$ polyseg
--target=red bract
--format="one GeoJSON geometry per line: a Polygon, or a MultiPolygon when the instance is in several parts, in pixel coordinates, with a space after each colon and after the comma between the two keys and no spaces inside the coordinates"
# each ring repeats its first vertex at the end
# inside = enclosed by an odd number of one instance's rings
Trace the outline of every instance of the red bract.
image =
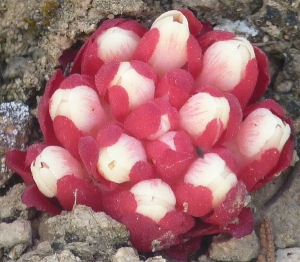
{"type": "MultiPolygon", "coordinates": [[[[77,53],[70,75],[65,77],[59,69],[48,82],[38,108],[38,118],[46,142],[30,146],[27,152],[13,150],[7,153],[7,165],[22,177],[27,187],[22,197],[23,203],[54,214],[73,209],[74,203],[88,205],[96,211],[104,211],[118,221],[124,223],[130,232],[130,239],[134,247],[145,252],[168,249],[170,254],[181,259],[186,259],[189,252],[199,247],[202,236],[224,232],[230,233],[233,237],[241,237],[253,231],[253,217],[250,209],[245,207],[247,192],[260,188],[289,165],[293,154],[292,122],[284,116],[283,109],[272,100],[256,102],[264,93],[270,81],[267,58],[263,52],[245,39],[228,32],[214,31],[209,23],[202,24],[189,10],[174,10],[165,13],[156,19],[149,31],[137,22],[121,18],[104,21],[77,53]]],[[[71,62],[75,52],[66,52],[61,59],[64,67],[71,62]]]]}

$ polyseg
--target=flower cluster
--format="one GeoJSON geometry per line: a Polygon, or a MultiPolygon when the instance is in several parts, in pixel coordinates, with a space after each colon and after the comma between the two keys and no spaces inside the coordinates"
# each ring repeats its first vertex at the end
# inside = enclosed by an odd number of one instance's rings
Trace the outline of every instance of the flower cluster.
{"type": "Polygon", "coordinates": [[[96,211],[103,211],[127,226],[131,235],[130,240],[138,250],[148,252],[167,248],[172,252],[188,252],[198,247],[202,236],[222,232],[228,232],[238,238],[253,231],[253,220],[251,211],[247,206],[247,194],[261,187],[290,164],[293,148],[291,121],[285,117],[282,109],[274,100],[257,101],[264,93],[269,83],[268,60],[262,51],[245,39],[224,31],[214,31],[209,24],[203,24],[188,10],[173,10],[160,15],[149,30],[136,21],[119,18],[105,21],[80,49],[75,58],[70,75],[64,76],[61,70],[57,71],[49,81],[38,108],[39,122],[45,139],[43,143],[31,145],[26,153],[14,150],[7,153],[7,165],[23,177],[27,187],[21,199],[28,205],[57,215],[62,209],[71,210],[74,204],[83,204],[91,207],[96,211]]]}

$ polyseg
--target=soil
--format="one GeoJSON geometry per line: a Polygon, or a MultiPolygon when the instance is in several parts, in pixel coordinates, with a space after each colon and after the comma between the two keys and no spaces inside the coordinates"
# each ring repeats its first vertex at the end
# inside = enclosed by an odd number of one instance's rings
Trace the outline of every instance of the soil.
{"type": "MultiPolygon", "coordinates": [[[[31,144],[43,140],[36,118],[36,108],[47,81],[59,65],[58,59],[66,49],[79,48],[103,20],[118,17],[133,18],[147,26],[162,12],[177,8],[190,8],[201,21],[209,21],[215,28],[227,30],[246,37],[265,51],[269,58],[272,81],[265,97],[274,99],[282,105],[288,115],[293,119],[295,140],[300,141],[300,0],[164,0],[160,1],[146,0],[26,0],[0,0],[0,7],[0,169],[0,261],[121,261],[154,261],[158,262],[172,261],[165,253],[139,254],[131,246],[128,240],[129,234],[125,227],[103,213],[95,213],[85,206],[76,206],[72,212],[66,212],[54,217],[23,205],[20,197],[25,187],[20,178],[7,169],[5,162],[5,153],[12,148],[24,150],[31,144]]],[[[251,195],[251,206],[255,215],[256,230],[252,234],[241,239],[235,239],[225,235],[220,235],[208,240],[212,243],[203,254],[196,254],[190,260],[195,261],[257,261],[262,241],[259,229],[262,222],[267,219],[274,238],[270,243],[276,248],[276,261],[300,261],[300,225],[298,221],[300,214],[300,179],[299,172],[294,172],[290,187],[283,191],[277,199],[267,206],[264,205],[288,178],[291,167],[262,189],[251,195]]],[[[298,162],[299,142],[295,147],[295,156],[294,163],[298,162]]]]}

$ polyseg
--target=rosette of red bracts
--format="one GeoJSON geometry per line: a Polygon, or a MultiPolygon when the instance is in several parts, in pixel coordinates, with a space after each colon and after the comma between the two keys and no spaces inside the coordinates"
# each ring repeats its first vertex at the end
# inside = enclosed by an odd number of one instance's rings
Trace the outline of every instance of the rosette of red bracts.
{"type": "Polygon", "coordinates": [[[61,70],[57,70],[48,83],[38,108],[39,123],[44,136],[44,143],[31,145],[26,152],[14,150],[7,153],[7,165],[23,178],[27,188],[22,197],[24,204],[55,214],[72,209],[74,203],[88,205],[96,211],[103,211],[127,226],[131,234],[130,240],[139,251],[151,251],[168,249],[175,254],[179,249],[183,254],[199,247],[202,236],[222,232],[228,232],[238,238],[253,232],[253,219],[251,211],[247,206],[247,194],[261,187],[290,165],[293,150],[292,127],[290,119],[286,118],[282,108],[273,100],[257,101],[264,93],[269,83],[268,61],[264,53],[249,41],[230,32],[215,31],[207,24],[203,24],[188,10],[173,10],[160,15],[149,30],[135,21],[124,19],[106,20],[80,49],[73,63],[70,76],[64,76],[61,70]]]}

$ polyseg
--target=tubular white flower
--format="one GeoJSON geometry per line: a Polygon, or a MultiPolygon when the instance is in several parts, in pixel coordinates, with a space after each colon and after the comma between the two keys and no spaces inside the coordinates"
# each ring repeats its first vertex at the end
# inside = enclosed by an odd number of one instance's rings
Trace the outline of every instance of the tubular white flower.
{"type": "Polygon", "coordinates": [[[44,195],[48,197],[52,197],[56,196],[57,192],[57,181],[61,178],[67,175],[73,175],[79,178],[84,179],[86,175],[82,166],[67,150],[61,147],[55,146],[49,146],[44,149],[31,164],[31,170],[33,178],[39,189],[44,195]]]}
{"type": "Polygon", "coordinates": [[[153,80],[146,77],[140,74],[133,68],[129,62],[122,62],[119,67],[117,72],[114,78],[111,82],[108,88],[114,85],[118,85],[123,87],[126,91],[128,95],[129,101],[129,110],[132,110],[154,98],[155,84],[153,80]]]}
{"type": "Polygon", "coordinates": [[[190,35],[187,18],[179,11],[172,10],[163,14],[155,20],[152,25],[151,29],[156,28],[159,30],[159,39],[154,52],[152,56],[148,62],[153,68],[155,68],[159,75],[162,76],[168,71],[178,68],[182,67],[187,61],[187,41],[190,35]]]}
{"type": "Polygon", "coordinates": [[[126,30],[119,27],[113,27],[108,29],[97,38],[96,40],[98,47],[98,56],[102,61],[106,62],[114,60],[121,61],[127,61],[132,58],[138,44],[140,40],[140,38],[137,34],[132,31],[126,30]]]}
{"type": "Polygon", "coordinates": [[[204,132],[208,123],[215,119],[219,119],[222,123],[225,130],[229,119],[230,106],[226,98],[222,97],[214,97],[207,93],[198,93],[193,95],[179,111],[179,116],[180,126],[195,138],[204,132]]]}
{"type": "Polygon", "coordinates": [[[77,86],[71,89],[59,89],[55,91],[50,100],[49,105],[49,110],[52,121],[57,116],[64,116],[71,120],[79,130],[86,134],[95,135],[99,129],[107,119],[106,113],[103,109],[97,94],[93,89],[87,86],[81,85],[82,86],[77,86]]]}
{"type": "Polygon", "coordinates": [[[211,45],[205,52],[203,58],[203,68],[200,74],[196,80],[197,86],[213,86],[223,91],[229,91],[233,90],[236,85],[245,77],[246,71],[246,67],[248,63],[251,59],[255,58],[254,50],[250,42],[245,39],[241,37],[237,37],[231,40],[219,41],[211,45]]]}
{"type": "Polygon", "coordinates": [[[237,141],[239,149],[241,154],[249,158],[255,157],[257,154],[260,158],[260,154],[269,149],[273,148],[277,148],[281,152],[283,148],[291,133],[291,129],[289,125],[283,122],[280,118],[275,115],[269,110],[265,108],[259,108],[250,113],[242,123],[239,131],[237,135],[237,141]]]}
{"type": "Polygon", "coordinates": [[[158,223],[169,211],[175,210],[176,199],[174,194],[172,190],[168,184],[164,182],[160,179],[150,179],[152,180],[147,180],[139,182],[131,188],[130,192],[134,194],[137,203],[137,207],[136,212],[146,216],[152,219],[158,223]]]}
{"type": "Polygon", "coordinates": [[[184,182],[191,184],[195,186],[203,186],[207,187],[212,191],[213,197],[213,207],[215,207],[222,203],[225,199],[228,192],[232,187],[236,185],[237,181],[236,175],[227,167],[226,163],[218,154],[212,153],[205,154],[203,159],[201,158],[197,159],[190,167],[184,177],[184,182]]]}
{"type": "Polygon", "coordinates": [[[101,148],[99,152],[99,156],[97,166],[99,173],[103,175],[107,180],[117,183],[122,183],[130,180],[129,176],[131,169],[137,162],[142,161],[146,161],[146,154],[143,147],[141,142],[133,137],[129,136],[125,134],[122,134],[118,141],[114,144],[110,146],[101,148]]]}

